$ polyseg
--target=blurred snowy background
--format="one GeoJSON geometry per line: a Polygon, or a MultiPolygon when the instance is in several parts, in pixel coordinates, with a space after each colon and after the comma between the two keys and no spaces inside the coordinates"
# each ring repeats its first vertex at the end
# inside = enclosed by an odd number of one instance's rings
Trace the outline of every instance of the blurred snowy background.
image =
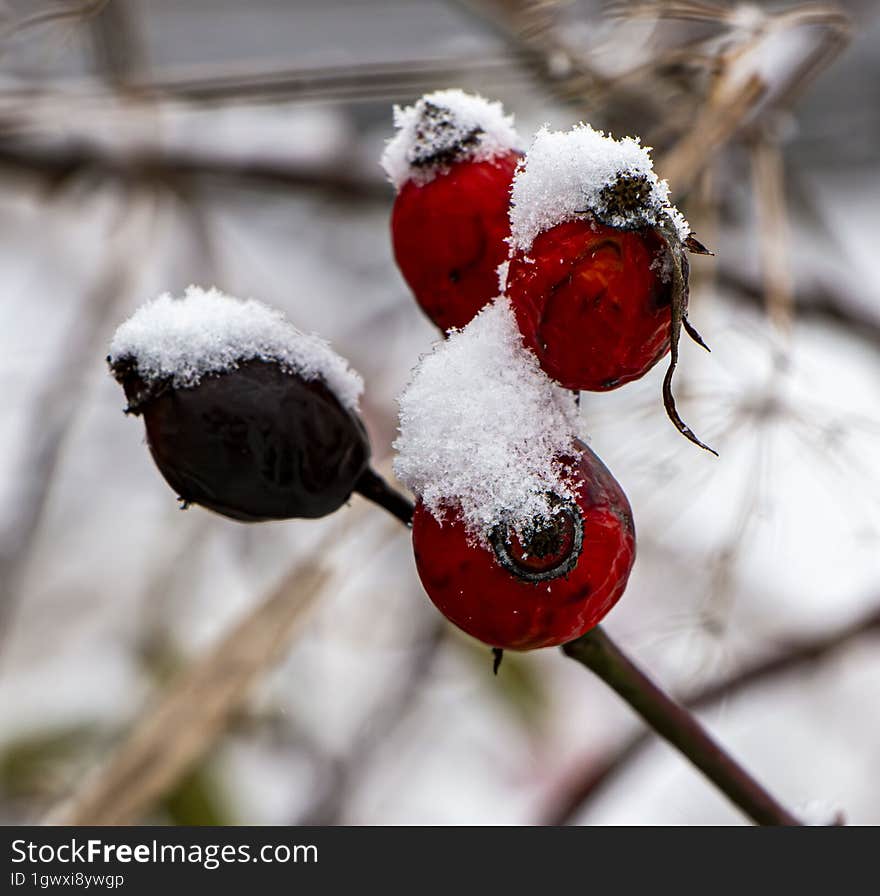
{"type": "MultiPolygon", "coordinates": [[[[0,377],[0,822],[38,821],[94,777],[181,673],[278,587],[295,603],[317,557],[324,584],[278,661],[259,649],[250,661],[257,684],[130,812],[129,820],[200,824],[742,823],[740,816],[667,746],[647,737],[617,697],[555,650],[508,656],[494,679],[488,650],[445,625],[421,592],[403,528],[360,500],[327,520],[243,526],[194,508],[183,514],[148,457],[140,421],[122,416],[123,396],[104,366],[107,342],[116,325],[144,300],[195,282],[277,305],[301,328],[326,335],[366,378],[365,414],[378,467],[388,473],[399,390],[436,335],[410,298],[391,258],[387,223],[392,196],[377,163],[395,102],[410,102],[426,90],[456,85],[503,101],[525,135],[544,122],[563,128],[580,119],[645,138],[700,239],[718,254],[693,260],[692,319],[714,350],[707,356],[686,341],[677,385],[684,417],[722,456],[717,460],[677,436],[660,403],[663,364],[637,385],[582,401],[583,430],[631,496],[640,540],[634,579],[606,625],[665,685],[698,703],[706,723],[782,801],[822,823],[841,811],[849,823],[880,823],[880,285],[877,249],[880,160],[880,6],[870,0],[793,7],[693,2],[605,3],[513,0],[249,0],[5,0],[0,6],[0,377]]],[[[149,747],[151,764],[165,767],[188,729],[183,716],[149,747]]],[[[121,777],[118,793],[135,794],[142,783],[121,777]]]]}

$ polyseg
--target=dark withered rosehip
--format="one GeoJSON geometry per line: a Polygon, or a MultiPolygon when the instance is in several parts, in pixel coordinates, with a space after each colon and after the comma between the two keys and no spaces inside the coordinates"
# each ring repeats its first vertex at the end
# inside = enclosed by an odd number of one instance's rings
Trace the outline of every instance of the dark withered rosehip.
{"type": "Polygon", "coordinates": [[[196,386],[185,388],[143,383],[132,360],[123,358],[111,364],[115,375],[124,388],[129,404],[128,411],[144,418],[149,449],[162,475],[184,503],[196,503],[232,519],[251,521],[322,517],[335,511],[348,500],[370,457],[369,443],[362,422],[319,380],[307,381],[275,362],[248,359],[229,371],[205,375],[196,386]]]}
{"type": "Polygon", "coordinates": [[[495,527],[488,535],[488,544],[480,544],[470,537],[460,517],[451,510],[441,522],[419,502],[413,519],[413,545],[418,572],[427,594],[443,615],[470,635],[495,648],[525,650],[557,645],[575,639],[599,623],[622,595],[635,558],[635,535],[631,509],[623,490],[598,457],[585,444],[577,442],[577,457],[563,459],[571,466],[576,502],[558,500],[552,518],[529,525],[495,527]]]}

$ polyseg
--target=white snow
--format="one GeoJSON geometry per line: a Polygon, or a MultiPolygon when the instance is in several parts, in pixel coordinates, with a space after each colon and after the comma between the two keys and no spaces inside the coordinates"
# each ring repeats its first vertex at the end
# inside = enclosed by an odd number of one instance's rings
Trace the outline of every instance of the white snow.
{"type": "Polygon", "coordinates": [[[470,536],[478,543],[501,521],[524,524],[550,513],[547,492],[552,491],[561,497],[573,497],[560,456],[571,451],[579,416],[573,395],[550,380],[541,369],[535,356],[524,347],[508,299],[500,297],[481,311],[463,330],[452,330],[448,338],[421,360],[400,399],[400,434],[394,445],[398,453],[394,467],[397,477],[414,492],[441,523],[449,509],[459,510],[470,536]]]}
{"type": "Polygon", "coordinates": [[[581,217],[585,211],[596,213],[610,226],[625,227],[656,225],[669,218],[682,241],[687,238],[691,229],[681,213],[670,204],[668,183],[656,176],[648,147],[642,146],[638,138],[625,137],[619,140],[582,123],[567,131],[552,131],[545,127],[538,131],[522,165],[515,175],[512,191],[510,244],[514,251],[527,251],[540,233],[561,223],[581,217]],[[602,199],[603,189],[615,183],[622,174],[644,178],[647,190],[644,202],[631,214],[608,214],[602,199]]]}
{"type": "Polygon", "coordinates": [[[721,100],[738,92],[752,79],[757,77],[765,89],[749,115],[751,120],[779,98],[780,94],[795,83],[821,45],[825,31],[806,22],[796,26],[784,16],[770,17],[764,16],[763,22],[755,21],[752,28],[742,25],[742,32],[736,35],[736,43],[727,52],[727,61],[719,87],[721,100]]]}
{"type": "Polygon", "coordinates": [[[509,269],[510,263],[509,259],[499,264],[496,271],[498,282],[499,293],[502,294],[505,292],[509,269]]]}
{"type": "Polygon", "coordinates": [[[742,3],[733,8],[727,16],[727,21],[732,28],[754,33],[760,30],[767,22],[768,18],[767,13],[756,4],[750,3],[742,3]]]}
{"type": "Polygon", "coordinates": [[[110,346],[111,363],[130,357],[136,361],[139,375],[147,382],[170,378],[174,386],[181,388],[196,386],[204,375],[233,369],[242,361],[257,359],[275,361],[307,380],[321,379],[346,408],[356,410],[363,387],[362,378],[320,337],[299,332],[279,311],[253,299],[242,300],[229,296],[214,288],[207,290],[190,285],[181,299],[166,293],[142,306],[117,329],[110,346]]]}
{"type": "Polygon", "coordinates": [[[481,96],[466,93],[458,89],[448,89],[426,94],[410,107],[394,106],[394,122],[397,132],[388,142],[381,159],[382,166],[391,182],[399,190],[409,179],[423,185],[448,167],[450,160],[442,155],[454,154],[455,159],[468,158],[480,161],[490,160],[520,146],[521,142],[514,127],[513,117],[505,115],[501,102],[487,100],[481,96]],[[435,162],[428,161],[436,154],[442,158],[435,162]]]}

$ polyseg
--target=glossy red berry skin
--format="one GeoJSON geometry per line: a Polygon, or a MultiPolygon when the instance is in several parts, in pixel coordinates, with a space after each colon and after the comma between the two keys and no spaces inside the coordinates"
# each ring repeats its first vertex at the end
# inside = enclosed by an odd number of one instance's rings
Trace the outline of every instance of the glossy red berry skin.
{"type": "Polygon", "coordinates": [[[394,254],[401,273],[426,315],[442,330],[465,326],[499,291],[497,268],[507,258],[509,226],[508,211],[510,189],[519,154],[512,151],[488,161],[459,160],[423,185],[408,180],[397,194],[392,213],[391,229],[394,254]]]}
{"type": "MultiPolygon", "coordinates": [[[[562,223],[540,234],[527,252],[516,252],[509,266],[507,291],[526,345],[536,353],[544,370],[566,388],[589,391],[607,391],[644,376],[670,349],[672,286],[666,253],[670,252],[663,238],[654,229],[619,230],[588,219],[562,223]]],[[[682,254],[685,277],[687,263],[682,254]]]]}
{"type": "Polygon", "coordinates": [[[474,545],[460,519],[450,514],[441,525],[421,503],[417,504],[413,522],[413,542],[417,570],[428,596],[444,616],[464,631],[494,648],[525,650],[558,645],[577,638],[598,624],[622,595],[635,558],[635,536],[631,509],[622,488],[596,455],[583,444],[575,464],[577,504],[582,523],[582,545],[570,572],[535,582],[515,574],[503,566],[492,546],[474,545]]]}

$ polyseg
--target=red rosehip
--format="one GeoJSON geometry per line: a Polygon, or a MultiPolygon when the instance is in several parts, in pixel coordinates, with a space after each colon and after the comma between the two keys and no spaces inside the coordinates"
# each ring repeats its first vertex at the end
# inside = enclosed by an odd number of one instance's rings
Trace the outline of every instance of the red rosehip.
{"type": "Polygon", "coordinates": [[[511,255],[506,286],[525,344],[533,350],[547,373],[572,390],[605,391],[642,377],[668,352],[671,358],[662,388],[667,414],[683,435],[710,451],[685,424],[676,410],[671,384],[677,361],[681,327],[698,343],[706,347],[687,319],[688,265],[685,250],[707,253],[693,236],[685,219],[670,202],[668,185],[657,177],[648,150],[633,138],[616,139],[581,123],[565,133],[539,129],[522,165],[517,171],[511,191],[511,255]]]}
{"type": "Polygon", "coordinates": [[[322,517],[340,508],[349,498],[368,463],[370,450],[363,424],[320,379],[306,380],[276,362],[257,359],[242,361],[232,369],[204,376],[197,385],[180,389],[166,383],[147,383],[139,376],[135,360],[124,358],[114,360],[110,366],[130,401],[127,411],[144,417],[149,449],[160,472],[184,504],[196,503],[225,516],[247,522],[278,519],[322,517]]]}
{"type": "Polygon", "coordinates": [[[395,200],[391,222],[394,255],[403,276],[425,314],[442,330],[464,327],[499,291],[497,268],[507,258],[508,247],[505,241],[509,233],[508,207],[510,187],[519,157],[518,153],[511,151],[487,161],[462,160],[453,163],[427,183],[406,182],[395,200]]]}
{"type": "Polygon", "coordinates": [[[441,524],[419,501],[413,520],[413,545],[418,572],[429,598],[448,619],[474,637],[495,648],[525,650],[565,643],[580,636],[599,623],[622,595],[635,557],[635,535],[631,509],[623,490],[598,457],[587,446],[577,442],[578,457],[565,459],[571,466],[570,480],[577,501],[557,500],[552,519],[495,527],[482,545],[470,538],[460,517],[451,510],[441,524]]]}
{"type": "Polygon", "coordinates": [[[510,263],[506,289],[526,345],[534,351],[545,371],[566,388],[590,391],[607,391],[641,377],[669,351],[672,295],[671,261],[666,241],[654,229],[620,230],[589,219],[564,222],[538,235],[528,252],[516,252],[510,263]]]}
{"type": "Polygon", "coordinates": [[[510,223],[508,213],[511,184],[520,156],[512,118],[504,114],[501,104],[454,89],[429,93],[407,108],[395,107],[396,134],[388,144],[381,163],[398,192],[392,212],[391,231],[394,254],[402,274],[427,316],[443,330],[464,327],[499,291],[497,268],[507,258],[510,223]]]}

